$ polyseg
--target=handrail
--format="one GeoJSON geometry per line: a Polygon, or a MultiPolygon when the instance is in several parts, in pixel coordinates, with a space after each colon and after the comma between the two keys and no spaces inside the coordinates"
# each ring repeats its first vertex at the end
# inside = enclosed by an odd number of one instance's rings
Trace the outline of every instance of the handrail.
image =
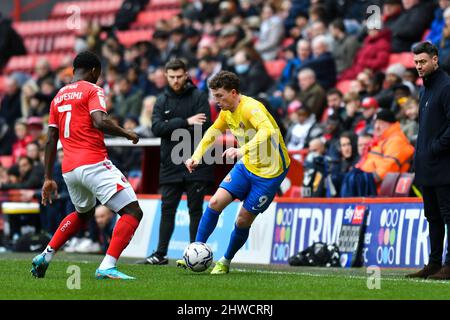
{"type": "Polygon", "coordinates": [[[11,13],[11,18],[12,16],[13,21],[17,22],[21,21],[21,16],[22,14],[30,11],[35,9],[35,8],[45,4],[46,3],[50,1],[51,0],[36,0],[29,3],[23,6],[21,4],[21,0],[14,0],[14,7],[11,13]]]}

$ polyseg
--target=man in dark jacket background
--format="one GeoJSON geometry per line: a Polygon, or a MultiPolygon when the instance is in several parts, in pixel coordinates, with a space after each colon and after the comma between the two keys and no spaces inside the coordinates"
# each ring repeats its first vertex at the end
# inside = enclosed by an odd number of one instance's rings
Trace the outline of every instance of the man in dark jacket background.
{"type": "Polygon", "coordinates": [[[413,44],[420,41],[425,31],[430,25],[433,19],[434,4],[431,1],[415,0],[402,1],[404,9],[395,21],[395,22],[389,25],[392,32],[392,52],[403,52],[410,51],[413,44]]]}
{"type": "Polygon", "coordinates": [[[211,125],[210,109],[207,94],[196,88],[189,79],[185,63],[179,59],[172,59],[165,66],[165,75],[169,84],[164,92],[157,97],[152,117],[152,130],[156,137],[161,137],[161,156],[159,181],[162,204],[161,209],[161,219],[159,231],[159,243],[156,251],[140,263],[161,265],[168,263],[167,254],[169,242],[175,226],[175,216],[182,194],[186,191],[190,218],[190,242],[194,242],[198,226],[203,210],[203,204],[204,196],[208,193],[210,185],[214,178],[213,167],[205,164],[200,165],[194,173],[189,174],[183,161],[174,158],[179,155],[175,151],[180,147],[180,143],[191,146],[182,156],[184,161],[192,154],[201,137],[197,137],[194,142],[194,127],[200,126],[202,135],[211,125]],[[178,129],[189,133],[190,141],[184,141],[172,140],[172,134],[178,129]]]}
{"type": "MultiPolygon", "coordinates": [[[[419,76],[423,78],[424,87],[420,90],[419,131],[416,145],[414,162],[415,168],[415,183],[422,187],[424,210],[429,226],[430,250],[429,263],[416,273],[408,274],[407,277],[416,278],[424,278],[438,280],[445,280],[450,279],[450,258],[449,245],[447,245],[447,253],[442,267],[442,260],[444,245],[445,229],[449,230],[450,226],[450,95],[450,77],[438,67],[438,49],[430,43],[424,41],[413,48],[414,60],[419,76]]],[[[450,236],[446,240],[450,242],[450,236]]]]}

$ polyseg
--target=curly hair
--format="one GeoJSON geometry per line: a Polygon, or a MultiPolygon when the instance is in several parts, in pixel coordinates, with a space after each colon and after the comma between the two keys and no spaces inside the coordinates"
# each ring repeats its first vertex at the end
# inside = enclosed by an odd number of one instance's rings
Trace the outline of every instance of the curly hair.
{"type": "Polygon", "coordinates": [[[227,71],[220,71],[214,76],[209,80],[208,84],[209,88],[214,90],[222,88],[228,91],[230,91],[234,89],[239,93],[240,93],[240,81],[237,75],[231,72],[227,71]]]}

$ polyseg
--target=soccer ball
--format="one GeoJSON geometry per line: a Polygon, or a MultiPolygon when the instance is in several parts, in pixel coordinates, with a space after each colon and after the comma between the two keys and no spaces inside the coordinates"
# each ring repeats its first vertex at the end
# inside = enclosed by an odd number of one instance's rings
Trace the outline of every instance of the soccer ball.
{"type": "Polygon", "coordinates": [[[213,258],[213,254],[212,250],[206,243],[198,242],[193,242],[184,250],[183,258],[188,268],[195,272],[202,272],[208,269],[212,262],[213,258]]]}

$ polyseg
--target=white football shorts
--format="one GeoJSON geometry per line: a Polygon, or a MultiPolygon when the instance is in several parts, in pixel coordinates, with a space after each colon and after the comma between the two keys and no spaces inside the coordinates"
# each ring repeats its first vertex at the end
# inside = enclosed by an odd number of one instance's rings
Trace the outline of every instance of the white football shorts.
{"type": "Polygon", "coordinates": [[[131,185],[126,179],[120,170],[115,167],[109,159],[95,164],[81,166],[69,172],[62,174],[67,186],[71,200],[74,205],[76,210],[81,213],[87,212],[95,207],[97,199],[116,213],[127,205],[132,202],[137,201],[136,195],[131,185]]]}

